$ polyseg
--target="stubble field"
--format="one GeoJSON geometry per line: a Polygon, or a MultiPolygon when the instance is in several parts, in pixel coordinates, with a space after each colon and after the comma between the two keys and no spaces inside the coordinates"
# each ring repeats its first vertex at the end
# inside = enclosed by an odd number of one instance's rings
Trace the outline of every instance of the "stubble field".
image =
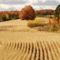
{"type": "Polygon", "coordinates": [[[27,21],[19,21],[21,20],[13,21],[14,20],[6,22],[1,22],[0,25],[0,60],[60,60],[60,33],[46,32],[41,32],[43,31],[40,32],[30,28],[27,26],[27,21]]]}

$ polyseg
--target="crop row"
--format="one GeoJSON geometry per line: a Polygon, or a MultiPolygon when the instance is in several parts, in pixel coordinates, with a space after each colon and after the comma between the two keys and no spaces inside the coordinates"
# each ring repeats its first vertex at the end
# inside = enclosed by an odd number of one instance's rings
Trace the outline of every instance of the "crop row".
{"type": "Polygon", "coordinates": [[[31,43],[27,42],[19,42],[21,43],[17,42],[19,43],[14,42],[6,43],[0,53],[0,60],[59,60],[60,58],[60,43],[55,41],[40,41],[36,42],[29,42],[31,43]]]}

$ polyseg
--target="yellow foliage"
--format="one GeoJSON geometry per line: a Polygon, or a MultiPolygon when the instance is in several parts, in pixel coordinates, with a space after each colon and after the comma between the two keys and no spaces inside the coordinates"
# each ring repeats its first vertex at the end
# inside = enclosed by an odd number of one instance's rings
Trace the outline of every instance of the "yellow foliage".
{"type": "Polygon", "coordinates": [[[39,26],[41,25],[43,21],[42,21],[38,18],[34,19],[36,20],[29,20],[28,22],[28,26],[32,27],[39,26]]]}

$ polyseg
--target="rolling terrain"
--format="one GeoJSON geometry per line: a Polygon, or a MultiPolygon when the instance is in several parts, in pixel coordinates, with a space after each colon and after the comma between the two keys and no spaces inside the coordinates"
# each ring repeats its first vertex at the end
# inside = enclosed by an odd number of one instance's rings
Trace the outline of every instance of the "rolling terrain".
{"type": "Polygon", "coordinates": [[[18,21],[20,20],[14,21],[13,20],[11,21],[1,22],[0,25],[0,60],[60,60],[60,33],[46,32],[42,32],[36,31],[32,29],[27,26],[27,22],[25,21],[18,21]]]}

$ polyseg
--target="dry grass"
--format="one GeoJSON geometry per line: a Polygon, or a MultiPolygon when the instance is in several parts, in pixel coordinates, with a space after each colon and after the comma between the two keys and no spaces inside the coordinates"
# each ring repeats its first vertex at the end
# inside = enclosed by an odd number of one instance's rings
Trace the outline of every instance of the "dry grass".
{"type": "Polygon", "coordinates": [[[60,34],[56,33],[41,32],[32,32],[34,33],[30,32],[0,32],[0,43],[1,41],[0,48],[0,60],[31,60],[29,59],[36,60],[34,59],[39,60],[40,58],[40,60],[44,59],[42,60],[50,60],[48,59],[53,60],[51,59],[56,60],[60,60],[60,56],[59,58],[60,54],[60,34]]]}
{"type": "Polygon", "coordinates": [[[0,31],[9,31],[14,32],[19,31],[20,32],[25,31],[25,32],[29,31],[33,31],[35,29],[30,29],[27,25],[28,21],[24,20],[26,21],[18,20],[10,20],[12,21],[1,22],[0,25],[0,31]]]}
{"type": "Polygon", "coordinates": [[[28,25],[29,27],[39,31],[43,31],[54,32],[59,32],[60,30],[60,24],[57,24],[57,22],[54,24],[53,24],[55,20],[54,19],[44,18],[37,17],[35,20],[32,20],[28,21],[28,25]],[[51,23],[49,25],[49,21],[51,20],[51,23]]]}
{"type": "Polygon", "coordinates": [[[0,31],[0,60],[60,60],[60,33],[55,33],[41,32],[37,31],[33,32],[31,32],[32,29],[27,26],[27,22],[26,21],[22,21],[18,20],[16,21],[12,21],[0,23],[0,29],[4,28],[4,30],[2,31],[0,31]],[[18,32],[19,29],[20,31],[20,29],[24,30],[25,29],[29,29],[28,33],[27,31],[23,32],[25,31],[18,32]],[[15,31],[17,28],[17,31],[13,32],[12,33],[13,28],[15,31]],[[11,28],[11,32],[10,30],[11,28]],[[7,29],[9,30],[6,30],[7,29]]]}
{"type": "Polygon", "coordinates": [[[36,17],[35,20],[29,20],[28,22],[28,26],[31,27],[35,27],[43,25],[48,24],[48,20],[47,19],[49,18],[43,18],[43,19],[39,17],[36,17]]]}

